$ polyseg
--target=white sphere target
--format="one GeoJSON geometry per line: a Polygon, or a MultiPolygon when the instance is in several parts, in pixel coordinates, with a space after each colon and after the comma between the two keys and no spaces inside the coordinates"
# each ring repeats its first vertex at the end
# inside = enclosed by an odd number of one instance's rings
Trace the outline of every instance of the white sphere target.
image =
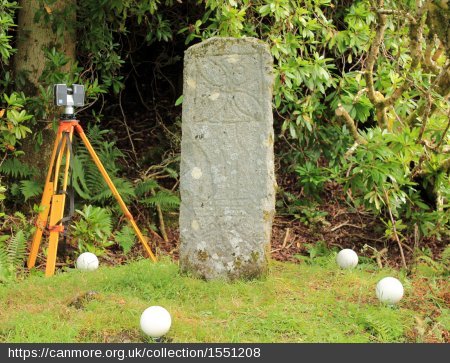
{"type": "Polygon", "coordinates": [[[392,305],[398,303],[401,299],[403,297],[404,291],[403,285],[401,283],[398,279],[391,277],[386,277],[379,281],[376,287],[376,295],[379,300],[384,303],[392,305]]]}
{"type": "Polygon", "coordinates": [[[353,250],[349,249],[343,249],[337,254],[336,261],[340,268],[345,269],[350,269],[355,267],[358,263],[358,256],[353,250]]]}
{"type": "Polygon", "coordinates": [[[77,259],[76,264],[76,268],[83,271],[92,271],[97,269],[99,265],[98,257],[94,254],[89,252],[83,252],[77,259]]]}
{"type": "Polygon", "coordinates": [[[153,338],[158,338],[166,334],[169,330],[171,326],[171,316],[169,312],[164,308],[160,306],[152,306],[143,311],[140,320],[140,325],[143,332],[153,338]]]}

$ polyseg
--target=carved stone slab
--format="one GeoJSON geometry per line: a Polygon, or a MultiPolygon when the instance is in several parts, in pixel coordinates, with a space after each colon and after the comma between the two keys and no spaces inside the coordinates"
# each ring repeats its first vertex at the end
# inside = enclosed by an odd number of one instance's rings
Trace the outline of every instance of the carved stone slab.
{"type": "Polygon", "coordinates": [[[180,263],[182,269],[207,279],[221,278],[229,279],[257,277],[266,272],[272,222],[275,206],[275,186],[273,152],[272,88],[273,84],[272,59],[268,47],[257,39],[213,38],[188,48],[185,52],[181,158],[180,263]]]}

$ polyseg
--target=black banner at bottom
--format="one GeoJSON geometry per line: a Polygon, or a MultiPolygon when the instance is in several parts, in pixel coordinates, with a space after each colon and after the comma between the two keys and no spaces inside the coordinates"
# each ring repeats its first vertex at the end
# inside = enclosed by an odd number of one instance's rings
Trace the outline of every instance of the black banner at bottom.
{"type": "Polygon", "coordinates": [[[0,362],[60,362],[64,361],[83,362],[99,362],[103,361],[114,362],[174,361],[185,362],[206,362],[218,360],[272,362],[356,362],[360,363],[373,362],[418,362],[425,363],[443,361],[449,358],[450,348],[449,344],[199,344],[64,344],[0,344],[0,362]]]}

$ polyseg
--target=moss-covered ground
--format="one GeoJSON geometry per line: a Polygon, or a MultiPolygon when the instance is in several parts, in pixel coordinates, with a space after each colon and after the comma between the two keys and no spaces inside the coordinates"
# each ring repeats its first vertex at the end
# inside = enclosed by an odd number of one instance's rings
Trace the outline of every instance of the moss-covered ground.
{"type": "Polygon", "coordinates": [[[70,269],[51,278],[46,278],[37,273],[22,280],[0,285],[0,342],[134,342],[150,341],[139,329],[139,318],[143,310],[152,305],[161,305],[171,313],[173,324],[164,340],[175,342],[406,342],[436,342],[448,340],[449,317],[448,300],[448,281],[444,278],[415,275],[407,277],[397,271],[386,269],[380,270],[372,264],[360,264],[356,270],[339,270],[334,263],[334,256],[330,256],[320,264],[303,263],[299,264],[272,262],[268,276],[259,280],[228,283],[221,281],[207,282],[179,274],[177,264],[162,260],[155,264],[146,259],[115,267],[101,267],[95,272],[82,272],[70,269]],[[405,288],[405,297],[396,307],[381,305],[375,297],[375,286],[378,280],[388,275],[400,278],[405,288]]]}

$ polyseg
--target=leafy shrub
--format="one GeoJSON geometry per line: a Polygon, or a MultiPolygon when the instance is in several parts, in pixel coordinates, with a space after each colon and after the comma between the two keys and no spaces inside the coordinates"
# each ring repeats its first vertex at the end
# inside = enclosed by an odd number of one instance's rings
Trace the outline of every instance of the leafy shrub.
{"type": "Polygon", "coordinates": [[[404,234],[410,233],[414,224],[418,224],[422,236],[439,236],[448,232],[448,200],[449,178],[448,103],[445,99],[449,92],[448,72],[448,46],[445,36],[434,24],[437,18],[448,22],[450,15],[437,7],[409,1],[377,1],[375,8],[372,2],[365,0],[336,5],[329,0],[300,1],[256,0],[224,1],[210,0],[205,3],[206,14],[193,25],[182,30],[188,33],[187,42],[214,36],[256,36],[267,43],[275,60],[274,106],[279,117],[281,135],[290,139],[290,151],[283,155],[283,162],[297,173],[299,186],[314,197],[318,197],[330,171],[332,177],[351,190],[357,205],[363,206],[385,220],[389,211],[395,220],[386,222],[387,234],[391,237],[405,225],[404,234]],[[434,200],[426,200],[418,193],[422,189],[430,189],[434,200]],[[340,131],[326,123],[345,121],[340,131]],[[317,165],[325,165],[331,169],[322,171],[317,165]],[[335,130],[334,139],[327,135],[335,130]]]}
{"type": "MultiPolygon", "coordinates": [[[[408,227],[410,234],[415,223],[422,234],[428,236],[435,235],[439,236],[448,232],[448,213],[444,213],[433,210],[430,200],[424,200],[419,191],[423,186],[418,184],[414,179],[412,170],[409,165],[418,165],[423,151],[423,146],[416,143],[420,130],[416,128],[410,129],[405,127],[400,134],[375,128],[369,130],[365,135],[368,144],[362,145],[348,158],[343,162],[336,180],[340,181],[344,186],[352,191],[353,199],[357,205],[361,205],[377,214],[383,214],[387,208],[391,210],[394,217],[403,219],[403,224],[408,220],[408,225],[397,225],[397,230],[401,231],[408,227]]],[[[434,188],[448,188],[448,183],[444,180],[435,182],[434,188]]],[[[391,230],[391,220],[387,224],[387,231],[391,230]]]]}
{"type": "Polygon", "coordinates": [[[6,108],[0,109],[0,149],[2,152],[11,151],[16,155],[21,154],[16,151],[16,146],[19,140],[24,139],[31,131],[26,125],[27,121],[31,119],[32,115],[28,114],[24,107],[26,99],[24,95],[14,92],[9,97],[6,93],[0,98],[0,102],[3,101],[6,103],[6,108]]]}
{"type": "Polygon", "coordinates": [[[320,168],[310,162],[306,162],[306,163],[302,165],[298,165],[295,169],[296,173],[297,171],[299,185],[303,188],[306,195],[317,196],[323,189],[323,184],[329,180],[329,176],[325,168],[320,168]]]}
{"type": "Polygon", "coordinates": [[[2,14],[2,18],[0,24],[0,57],[1,61],[7,64],[11,56],[15,52],[11,45],[12,41],[12,35],[9,35],[9,30],[15,26],[14,20],[15,12],[18,8],[18,3],[15,1],[4,0],[0,2],[0,14],[2,14]]]}
{"type": "Polygon", "coordinates": [[[315,243],[306,244],[305,246],[309,255],[309,256],[296,255],[296,258],[308,264],[313,264],[323,266],[335,265],[335,255],[336,257],[335,249],[330,249],[327,245],[325,241],[319,241],[315,243]]]}
{"type": "Polygon", "coordinates": [[[114,244],[108,239],[111,237],[112,227],[112,222],[110,213],[106,209],[89,205],[85,205],[82,210],[75,210],[82,217],[71,225],[71,237],[77,245],[80,252],[90,252],[99,255],[104,254],[106,248],[114,244]]]}

